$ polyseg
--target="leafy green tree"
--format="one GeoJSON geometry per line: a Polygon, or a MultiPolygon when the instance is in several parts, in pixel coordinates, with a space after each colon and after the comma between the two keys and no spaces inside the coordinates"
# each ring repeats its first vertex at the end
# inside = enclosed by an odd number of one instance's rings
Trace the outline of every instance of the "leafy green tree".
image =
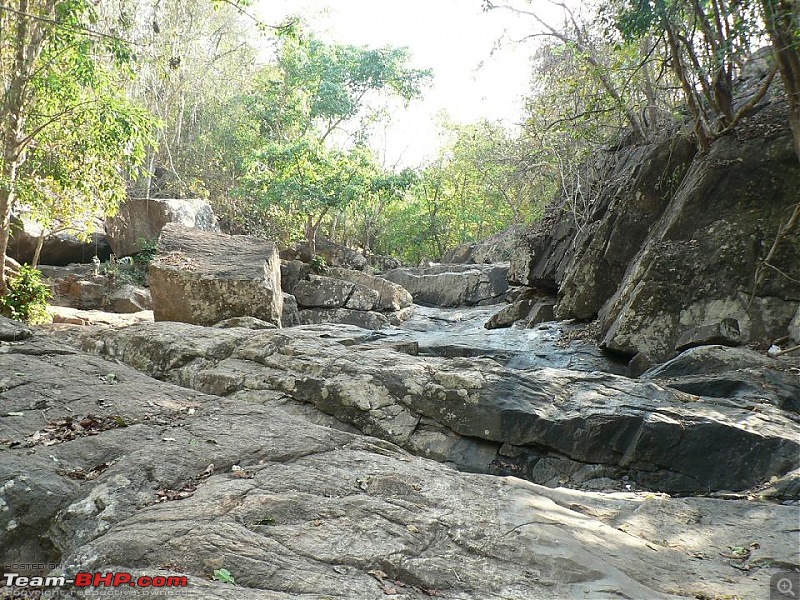
{"type": "MultiPolygon", "coordinates": [[[[359,205],[377,210],[398,193],[404,176],[388,173],[377,165],[362,143],[368,135],[363,124],[375,122],[364,115],[375,115],[371,101],[378,97],[399,97],[407,101],[418,97],[431,72],[407,67],[408,53],[406,49],[384,48],[375,50],[356,46],[325,43],[298,25],[285,25],[278,35],[279,46],[275,63],[267,65],[257,74],[249,91],[233,100],[230,114],[244,114],[251,123],[239,129],[242,133],[235,145],[245,152],[231,163],[240,165],[244,176],[233,191],[234,197],[245,198],[254,203],[257,211],[267,207],[271,214],[282,211],[285,226],[292,230],[301,230],[314,252],[316,235],[326,219],[334,221],[358,200],[359,205]],[[232,106],[243,106],[247,109],[241,113],[232,106]]],[[[376,223],[367,223],[362,241],[368,244],[376,223]]]]}
{"type": "Polygon", "coordinates": [[[355,151],[347,153],[327,147],[321,139],[308,136],[289,143],[273,142],[265,145],[258,150],[249,164],[247,177],[248,191],[265,203],[278,206],[301,219],[304,232],[312,257],[316,254],[316,236],[324,218],[331,210],[344,207],[365,194],[370,184],[371,166],[362,152],[355,151]]]}
{"type": "Polygon", "coordinates": [[[761,4],[768,5],[776,4],[771,0],[766,0],[762,3],[752,0],[743,0],[739,2],[721,2],[705,0],[624,0],[618,5],[615,20],[617,27],[626,40],[640,39],[644,36],[655,36],[664,40],[667,57],[683,93],[686,104],[694,120],[695,137],[701,149],[706,149],[714,138],[730,130],[765,94],[776,72],[776,68],[749,102],[738,108],[734,106],[733,82],[751,53],[753,42],[763,37],[764,29],[761,18],[761,4]]]}
{"type": "Polygon", "coordinates": [[[4,92],[0,100],[0,143],[3,147],[0,168],[0,295],[6,294],[5,255],[8,243],[10,213],[16,202],[23,199],[31,203],[37,216],[47,223],[69,220],[70,214],[79,213],[94,201],[89,195],[99,192],[104,195],[103,205],[108,208],[119,198],[124,181],[120,168],[133,167],[142,158],[149,139],[152,124],[145,114],[126,100],[118,85],[119,67],[130,58],[127,45],[113,35],[99,30],[95,5],[88,0],[19,0],[0,6],[0,73],[4,92]]]}
{"type": "Polygon", "coordinates": [[[539,178],[528,162],[529,149],[523,139],[498,124],[486,121],[465,125],[445,121],[443,125],[450,138],[437,159],[425,167],[408,194],[387,211],[392,227],[383,230],[379,246],[384,252],[399,255],[412,262],[439,257],[448,249],[460,243],[480,240],[513,224],[528,222],[539,216],[544,199],[552,195],[550,184],[543,178],[539,178]]]}

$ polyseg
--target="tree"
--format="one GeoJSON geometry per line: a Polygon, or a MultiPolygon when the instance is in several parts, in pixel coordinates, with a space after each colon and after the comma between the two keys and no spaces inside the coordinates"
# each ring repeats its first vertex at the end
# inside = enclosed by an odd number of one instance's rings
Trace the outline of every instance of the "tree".
{"type": "Polygon", "coordinates": [[[77,207],[86,208],[80,201],[95,193],[109,194],[104,207],[112,206],[124,182],[118,166],[132,166],[142,159],[149,139],[151,120],[119,94],[114,67],[130,58],[127,45],[114,36],[95,29],[97,16],[92,2],[85,0],[19,0],[0,6],[0,71],[3,83],[3,94],[0,103],[0,141],[2,145],[2,164],[0,168],[0,295],[6,294],[5,265],[11,210],[19,199],[30,201],[38,215],[46,221],[64,220],[76,205],[63,200],[79,200],[77,207]]]}
{"type": "Polygon", "coordinates": [[[800,5],[797,1],[783,0],[761,0],[764,22],[772,44],[777,63],[789,101],[789,121],[793,135],[795,151],[800,161],[800,5]]]}
{"type": "Polygon", "coordinates": [[[137,45],[137,76],[130,87],[131,93],[159,119],[158,144],[149,153],[145,175],[135,184],[134,193],[147,197],[209,196],[221,188],[218,179],[225,180],[224,164],[218,163],[216,143],[210,143],[209,132],[216,128],[222,107],[249,85],[250,79],[255,76],[257,51],[251,42],[256,24],[241,14],[242,9],[237,3],[218,0],[162,0],[155,2],[140,0],[122,0],[130,36],[137,45]],[[216,170],[223,167],[223,172],[218,175],[216,170]]]}
{"type": "MultiPolygon", "coordinates": [[[[688,108],[693,118],[695,135],[699,147],[705,151],[714,138],[732,129],[766,93],[777,69],[766,78],[758,92],[745,104],[739,107],[734,106],[733,81],[751,52],[753,42],[762,37],[764,32],[760,17],[760,4],[754,0],[727,2],[715,0],[624,0],[618,8],[615,20],[618,29],[627,40],[653,35],[665,41],[670,65],[681,87],[688,108]]],[[[774,0],[764,0],[763,5],[775,4],[774,0]]]]}
{"type": "Polygon", "coordinates": [[[246,151],[241,162],[245,175],[233,194],[253,200],[259,205],[282,209],[284,214],[295,218],[294,228],[301,229],[314,253],[316,234],[327,217],[342,213],[355,199],[367,204],[381,197],[385,200],[397,192],[399,179],[378,166],[363,144],[368,135],[363,124],[375,121],[364,118],[376,96],[394,96],[409,101],[418,96],[431,72],[408,67],[408,50],[393,48],[370,49],[356,46],[325,43],[298,26],[284,26],[278,35],[279,47],[275,63],[266,66],[257,74],[250,92],[234,100],[236,104],[244,103],[253,125],[244,128],[253,147],[246,151]]]}
{"type": "Polygon", "coordinates": [[[280,206],[292,214],[302,218],[305,236],[312,256],[316,255],[316,235],[325,216],[333,209],[344,207],[367,192],[371,183],[370,179],[372,167],[365,154],[358,149],[347,153],[327,147],[322,140],[311,135],[289,143],[273,142],[261,147],[249,165],[248,180],[250,190],[264,202],[280,206]]]}

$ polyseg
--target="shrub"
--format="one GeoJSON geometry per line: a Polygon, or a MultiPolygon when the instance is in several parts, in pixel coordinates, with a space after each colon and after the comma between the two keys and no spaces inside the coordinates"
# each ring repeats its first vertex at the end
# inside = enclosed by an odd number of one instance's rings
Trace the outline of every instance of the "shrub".
{"type": "Polygon", "coordinates": [[[313,271],[318,274],[325,274],[328,270],[327,263],[325,257],[316,253],[310,260],[310,265],[313,271]]]}
{"type": "Polygon", "coordinates": [[[37,324],[50,322],[51,318],[47,310],[48,304],[51,294],[49,287],[41,280],[41,272],[34,268],[23,264],[17,273],[9,276],[7,281],[8,289],[8,294],[0,298],[0,314],[20,321],[24,321],[30,324],[37,324]]]}

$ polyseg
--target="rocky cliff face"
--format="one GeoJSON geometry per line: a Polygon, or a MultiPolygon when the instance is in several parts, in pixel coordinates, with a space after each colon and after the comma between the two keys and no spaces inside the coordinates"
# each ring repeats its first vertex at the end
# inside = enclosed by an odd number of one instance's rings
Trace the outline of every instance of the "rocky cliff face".
{"type": "Polygon", "coordinates": [[[784,336],[800,301],[800,246],[796,230],[781,239],[759,282],[755,275],[770,251],[779,227],[787,221],[800,195],[800,172],[782,102],[774,100],[758,113],[744,120],[735,132],[717,139],[708,153],[698,154],[690,141],[679,133],[655,144],[609,150],[599,161],[585,211],[577,208],[581,203],[563,201],[527,238],[520,251],[513,256],[510,278],[523,284],[558,289],[558,318],[601,319],[604,346],[629,356],[643,351],[658,361],[671,357],[679,339],[700,328],[735,321],[743,341],[760,341],[784,336]]]}

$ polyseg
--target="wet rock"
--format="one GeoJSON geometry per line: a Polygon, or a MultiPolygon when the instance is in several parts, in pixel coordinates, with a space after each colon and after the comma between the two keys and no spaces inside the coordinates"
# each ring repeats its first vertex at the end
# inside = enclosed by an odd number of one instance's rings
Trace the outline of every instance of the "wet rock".
{"type": "Polygon", "coordinates": [[[171,223],[184,228],[191,228],[211,232],[220,232],[217,220],[209,203],[201,199],[136,199],[132,198],[121,204],[118,214],[106,221],[106,233],[112,250],[117,257],[127,256],[138,253],[148,247],[154,246],[166,224],[171,223]]]}
{"type": "Polygon", "coordinates": [[[402,286],[410,292],[415,303],[432,306],[443,307],[469,306],[491,301],[500,301],[508,287],[508,265],[447,265],[441,264],[416,269],[408,268],[395,269],[384,274],[384,278],[402,286]]]}
{"type": "Polygon", "coordinates": [[[610,473],[627,473],[638,485],[670,492],[697,492],[718,489],[745,489],[798,466],[800,427],[775,407],[764,403],[756,416],[748,406],[721,398],[699,397],[653,384],[596,372],[584,373],[560,369],[512,370],[485,359],[444,360],[389,351],[385,348],[346,346],[322,336],[320,329],[295,328],[291,333],[255,332],[230,347],[203,328],[136,326],[123,331],[98,333],[96,339],[110,356],[139,364],[176,365],[163,374],[169,379],[200,391],[229,394],[241,390],[276,390],[356,426],[359,430],[420,451],[425,450],[415,432],[421,419],[428,419],[465,439],[530,448],[521,467],[521,474],[533,473],[543,450],[574,463],[605,465],[610,473]],[[182,357],[194,347],[203,349],[202,362],[182,357]]]}
{"type": "Polygon", "coordinates": [[[150,287],[153,299],[154,312],[156,321],[178,321],[208,325],[233,317],[250,316],[279,325],[281,321],[283,298],[280,283],[280,263],[275,244],[249,236],[232,236],[177,226],[170,223],[163,228],[159,240],[159,254],[150,264],[150,287]]]}

